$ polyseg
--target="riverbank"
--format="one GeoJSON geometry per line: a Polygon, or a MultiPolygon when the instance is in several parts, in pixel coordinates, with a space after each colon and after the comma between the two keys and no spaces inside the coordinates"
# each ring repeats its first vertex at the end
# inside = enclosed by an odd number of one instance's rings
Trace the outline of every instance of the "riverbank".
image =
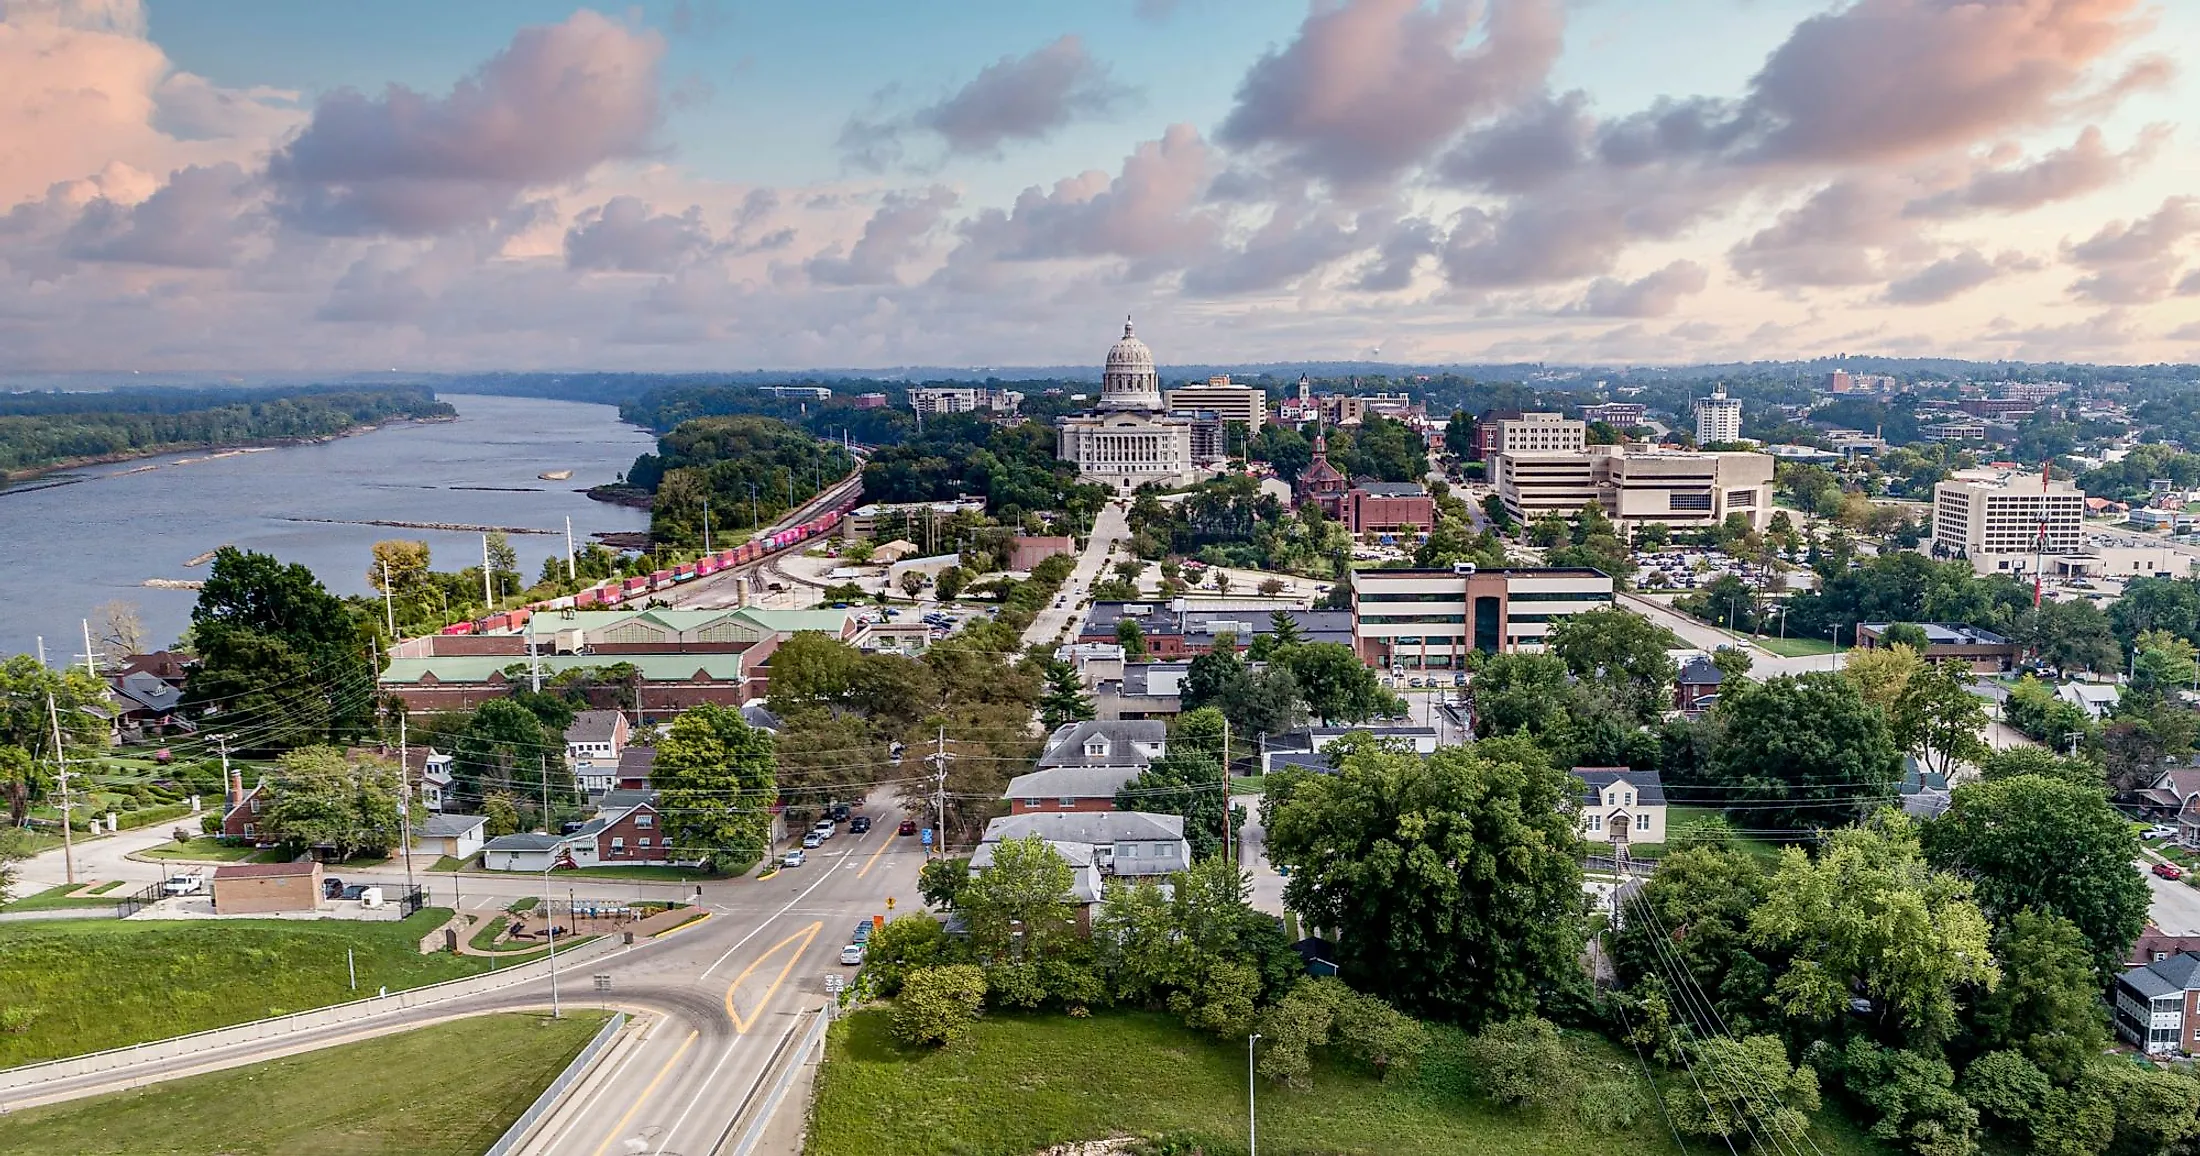
{"type": "Polygon", "coordinates": [[[38,466],[0,472],[0,494],[11,492],[30,492],[78,483],[87,479],[62,479],[38,487],[20,484],[71,471],[206,450],[205,456],[182,458],[169,465],[181,466],[283,448],[329,444],[340,439],[374,432],[388,427],[450,423],[459,420],[457,414],[419,418],[395,418],[376,423],[363,424],[334,433],[304,437],[277,437],[252,439],[212,447],[197,443],[169,443],[98,455],[82,455],[38,466]]]}

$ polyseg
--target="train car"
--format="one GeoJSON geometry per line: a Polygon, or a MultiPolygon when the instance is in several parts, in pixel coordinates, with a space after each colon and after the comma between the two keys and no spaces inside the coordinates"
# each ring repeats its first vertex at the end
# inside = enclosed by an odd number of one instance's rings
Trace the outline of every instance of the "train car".
{"type": "Polygon", "coordinates": [[[576,608],[586,608],[595,606],[601,603],[603,592],[600,587],[591,587],[578,592],[572,596],[572,605],[576,608]]]}
{"type": "Polygon", "coordinates": [[[626,579],[621,583],[620,590],[623,596],[630,596],[634,594],[648,592],[652,587],[652,578],[647,576],[633,576],[626,579]]]}
{"type": "Polygon", "coordinates": [[[479,626],[480,632],[485,633],[499,632],[507,629],[512,625],[510,615],[505,613],[492,615],[480,621],[479,626]]]}
{"type": "Polygon", "coordinates": [[[653,572],[650,577],[648,588],[652,590],[661,590],[669,587],[675,583],[675,572],[670,569],[662,569],[653,572]]]}
{"type": "Polygon", "coordinates": [[[734,564],[737,560],[739,551],[737,547],[721,551],[716,555],[720,568],[734,564]]]}
{"type": "Polygon", "coordinates": [[[444,635],[469,635],[475,632],[475,625],[470,622],[462,622],[447,626],[441,629],[440,633],[444,635]]]}
{"type": "Polygon", "coordinates": [[[716,573],[720,567],[718,556],[714,554],[699,559],[694,565],[693,576],[698,577],[706,577],[716,573]]]}
{"type": "Polygon", "coordinates": [[[534,610],[530,608],[522,608],[510,612],[510,628],[516,630],[523,629],[534,614],[534,610]]]}

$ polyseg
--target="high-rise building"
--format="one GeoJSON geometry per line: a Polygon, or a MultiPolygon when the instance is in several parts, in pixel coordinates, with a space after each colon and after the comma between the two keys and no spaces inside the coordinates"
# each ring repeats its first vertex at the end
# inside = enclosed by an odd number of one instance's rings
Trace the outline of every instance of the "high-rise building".
{"type": "Polygon", "coordinates": [[[1581,451],[1586,445],[1586,422],[1564,418],[1562,414],[1553,412],[1529,412],[1513,417],[1500,418],[1490,423],[1489,436],[1484,440],[1485,454],[1557,451],[1581,451]]]}
{"type": "Polygon", "coordinates": [[[1741,402],[1726,395],[1724,384],[1715,385],[1712,395],[1695,403],[1696,439],[1699,445],[1736,442],[1741,439],[1742,417],[1741,402]]]}
{"type": "Polygon", "coordinates": [[[1678,452],[1599,445],[1576,451],[1506,453],[1492,459],[1496,489],[1509,514],[1524,523],[1550,514],[1570,516],[1593,503],[1615,522],[1630,526],[1653,522],[1676,527],[1717,527],[1732,513],[1742,513],[1760,531],[1768,526],[1772,508],[1773,458],[1751,452],[1678,452]]]}
{"type": "Polygon", "coordinates": [[[2044,480],[2036,474],[2001,474],[1990,471],[1967,471],[1935,485],[1931,545],[1935,551],[1970,560],[1979,572],[2031,573],[2036,557],[2079,554],[2087,542],[2083,524],[2086,495],[2069,482],[2044,480]]]}
{"type": "Polygon", "coordinates": [[[1227,375],[1210,378],[1204,385],[1192,385],[1166,391],[1166,407],[1173,411],[1211,411],[1223,423],[1236,422],[1244,424],[1249,431],[1257,431],[1267,421],[1267,396],[1261,389],[1232,383],[1227,375]]]}
{"type": "Polygon", "coordinates": [[[1647,417],[1647,406],[1638,402],[1610,402],[1583,406],[1581,413],[1583,422],[1603,422],[1623,432],[1646,423],[1647,417]]]}

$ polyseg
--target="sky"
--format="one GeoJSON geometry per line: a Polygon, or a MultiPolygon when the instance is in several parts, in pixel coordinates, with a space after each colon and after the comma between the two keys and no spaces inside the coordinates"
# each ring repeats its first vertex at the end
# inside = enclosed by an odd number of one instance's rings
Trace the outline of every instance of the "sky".
{"type": "Polygon", "coordinates": [[[605,369],[665,371],[1096,363],[1130,315],[1163,364],[1339,360],[1657,364],[1862,354],[2138,363],[2200,360],[2200,3],[2165,0],[1150,0],[781,3],[672,0],[593,8],[547,3],[303,5],[287,0],[0,0],[0,372],[313,372],[605,369]]]}

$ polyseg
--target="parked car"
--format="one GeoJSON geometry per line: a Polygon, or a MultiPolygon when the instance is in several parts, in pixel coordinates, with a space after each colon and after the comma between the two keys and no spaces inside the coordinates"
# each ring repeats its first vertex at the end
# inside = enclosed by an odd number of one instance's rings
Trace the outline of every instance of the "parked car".
{"type": "Polygon", "coordinates": [[[325,876],[322,883],[323,898],[333,900],[341,897],[345,885],[339,877],[325,876]]]}
{"type": "Polygon", "coordinates": [[[865,959],[866,949],[863,944],[851,943],[842,948],[839,961],[843,966],[861,966],[865,959]]]}
{"type": "Polygon", "coordinates": [[[799,848],[788,852],[782,860],[782,867],[798,867],[803,865],[806,860],[805,852],[799,848]]]}
{"type": "Polygon", "coordinates": [[[804,835],[801,842],[803,847],[807,849],[814,849],[821,846],[822,839],[816,832],[812,831],[804,835]]]}
{"type": "Polygon", "coordinates": [[[826,817],[834,821],[844,821],[850,818],[851,810],[850,804],[843,802],[831,804],[828,808],[826,817]]]}
{"type": "Polygon", "coordinates": [[[852,941],[857,944],[866,944],[872,932],[872,924],[870,920],[864,920],[857,924],[853,934],[852,941]]]}
{"type": "Polygon", "coordinates": [[[812,833],[822,839],[829,839],[836,833],[837,827],[831,819],[821,819],[812,827],[812,833]]]}
{"type": "Polygon", "coordinates": [[[2184,873],[2182,869],[2174,864],[2164,862],[2154,864],[2151,869],[2155,875],[2168,880],[2177,880],[2182,878],[2184,873]]]}
{"type": "Polygon", "coordinates": [[[360,900],[370,888],[366,885],[359,884],[357,885],[346,885],[342,887],[338,897],[345,900],[360,900]]]}
{"type": "Polygon", "coordinates": [[[201,894],[205,889],[205,880],[199,875],[178,875],[170,878],[162,884],[162,893],[167,896],[179,896],[201,894]]]}
{"type": "Polygon", "coordinates": [[[2150,840],[2164,840],[2176,838],[2178,831],[2176,827],[2164,824],[2157,824],[2146,829],[2143,834],[2143,838],[2150,840]]]}
{"type": "Polygon", "coordinates": [[[850,834],[865,834],[872,828],[872,820],[866,816],[855,816],[850,823],[850,834]]]}
{"type": "Polygon", "coordinates": [[[898,827],[897,834],[904,837],[916,835],[918,828],[916,822],[912,819],[903,819],[898,827]]]}

